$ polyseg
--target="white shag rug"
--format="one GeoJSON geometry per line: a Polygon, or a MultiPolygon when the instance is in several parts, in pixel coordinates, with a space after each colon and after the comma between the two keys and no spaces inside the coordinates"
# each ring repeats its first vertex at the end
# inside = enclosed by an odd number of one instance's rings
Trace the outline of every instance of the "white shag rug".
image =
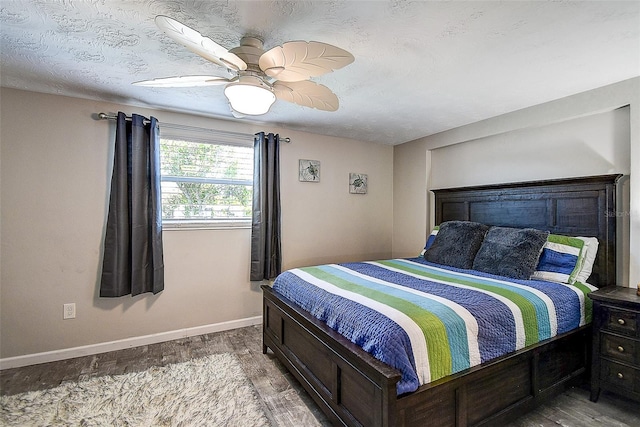
{"type": "Polygon", "coordinates": [[[253,386],[244,373],[236,356],[229,353],[213,355],[187,362],[151,368],[142,372],[111,376],[96,377],[83,381],[65,383],[55,388],[0,397],[0,425],[7,426],[163,426],[257,426],[271,426],[253,386]]]}

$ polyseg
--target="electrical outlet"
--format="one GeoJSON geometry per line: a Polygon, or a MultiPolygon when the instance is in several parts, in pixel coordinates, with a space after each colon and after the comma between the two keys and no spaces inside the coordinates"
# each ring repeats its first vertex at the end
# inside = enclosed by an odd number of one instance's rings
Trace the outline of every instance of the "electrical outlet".
{"type": "Polygon", "coordinates": [[[63,319],[72,319],[76,317],[76,307],[75,303],[68,303],[63,305],[63,319]]]}

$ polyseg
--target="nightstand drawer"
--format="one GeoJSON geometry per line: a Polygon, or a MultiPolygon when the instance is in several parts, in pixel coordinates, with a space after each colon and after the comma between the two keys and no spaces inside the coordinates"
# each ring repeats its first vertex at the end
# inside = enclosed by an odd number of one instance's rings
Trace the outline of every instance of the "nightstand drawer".
{"type": "Polygon", "coordinates": [[[601,332],[600,347],[600,353],[604,356],[620,361],[640,366],[640,342],[632,339],[604,332],[601,332]]]}
{"type": "Polygon", "coordinates": [[[606,313],[605,322],[603,328],[607,329],[631,336],[637,336],[638,328],[637,321],[638,313],[631,311],[617,309],[609,307],[602,307],[606,313]]]}
{"type": "Polygon", "coordinates": [[[640,370],[604,359],[602,358],[601,363],[600,380],[613,386],[617,389],[621,389],[631,391],[635,393],[640,393],[640,370]]]}
{"type": "Polygon", "coordinates": [[[597,402],[601,389],[619,393],[640,403],[640,296],[635,289],[625,287],[611,286],[590,293],[589,297],[593,302],[593,338],[591,374],[591,401],[597,402]]]}

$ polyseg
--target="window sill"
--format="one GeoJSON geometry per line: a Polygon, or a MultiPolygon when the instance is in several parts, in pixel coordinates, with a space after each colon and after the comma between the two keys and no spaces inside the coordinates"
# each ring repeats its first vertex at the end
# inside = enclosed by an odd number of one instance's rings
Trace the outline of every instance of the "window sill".
{"type": "Polygon", "coordinates": [[[237,220],[229,220],[231,221],[219,220],[214,222],[210,221],[200,221],[196,220],[192,221],[177,221],[163,220],[162,227],[163,231],[190,230],[217,230],[240,229],[251,229],[251,220],[245,220],[239,221],[237,220]]]}

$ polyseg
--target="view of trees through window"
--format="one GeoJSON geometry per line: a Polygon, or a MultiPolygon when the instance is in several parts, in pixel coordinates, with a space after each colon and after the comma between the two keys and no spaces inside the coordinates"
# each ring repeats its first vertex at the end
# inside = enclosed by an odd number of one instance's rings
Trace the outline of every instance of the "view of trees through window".
{"type": "Polygon", "coordinates": [[[247,220],[251,218],[253,163],[253,148],[248,146],[240,146],[198,142],[161,138],[162,219],[175,222],[184,221],[247,220]]]}

